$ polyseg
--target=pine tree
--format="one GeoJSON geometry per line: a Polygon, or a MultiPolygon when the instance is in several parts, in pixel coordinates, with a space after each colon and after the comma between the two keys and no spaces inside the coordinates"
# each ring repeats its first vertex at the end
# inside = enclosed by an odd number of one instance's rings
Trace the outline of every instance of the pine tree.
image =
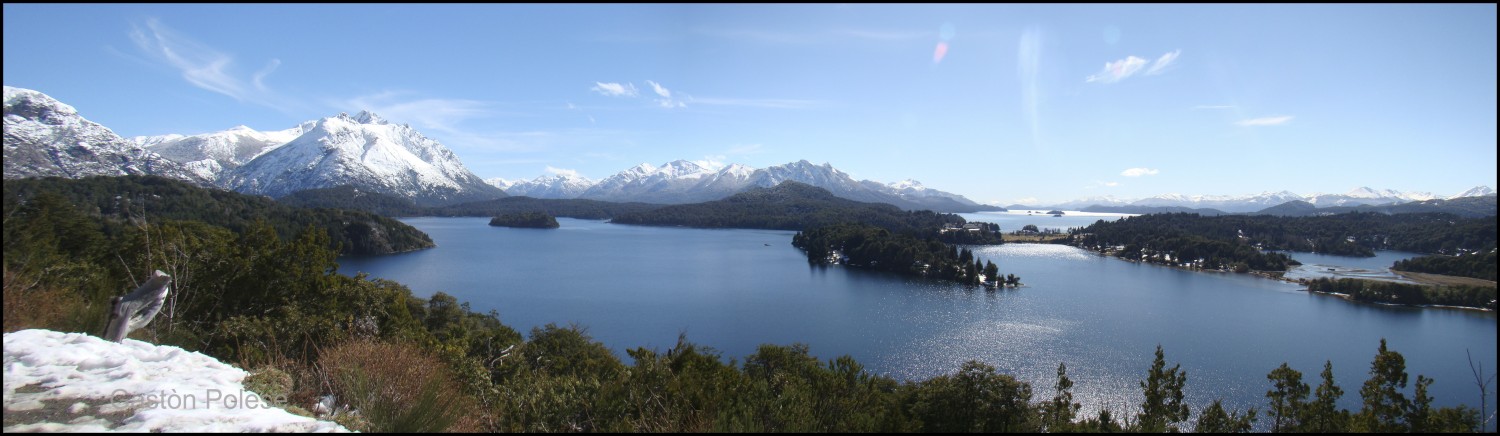
{"type": "Polygon", "coordinates": [[[1266,396],[1271,399],[1269,412],[1273,420],[1271,432],[1291,432],[1299,430],[1298,413],[1305,407],[1304,403],[1309,393],[1309,388],[1302,380],[1302,374],[1298,371],[1291,369],[1286,362],[1266,376],[1273,384],[1273,390],[1267,391],[1266,396]]]}
{"type": "Polygon", "coordinates": [[[1373,432],[1406,432],[1411,427],[1404,421],[1405,415],[1410,406],[1410,402],[1400,390],[1406,387],[1408,377],[1405,370],[1404,357],[1398,352],[1388,351],[1385,339],[1382,338],[1378,352],[1371,366],[1370,377],[1363,385],[1360,392],[1364,404],[1355,419],[1361,430],[1373,432]]]}
{"type": "Polygon", "coordinates": [[[1142,412],[1137,415],[1138,432],[1167,432],[1171,425],[1185,421],[1190,413],[1189,406],[1183,401],[1184,395],[1182,390],[1186,380],[1186,373],[1180,369],[1180,364],[1175,365],[1169,370],[1165,368],[1164,353],[1162,347],[1158,345],[1152,367],[1149,371],[1147,380],[1140,383],[1146,397],[1142,404],[1142,412]]]}
{"type": "Polygon", "coordinates": [[[1337,401],[1343,394],[1343,390],[1335,383],[1331,365],[1331,361],[1325,361],[1325,367],[1321,374],[1322,383],[1315,389],[1315,399],[1311,402],[1306,404],[1302,414],[1298,419],[1302,424],[1301,430],[1316,433],[1338,433],[1344,431],[1349,420],[1348,411],[1337,409],[1337,401]]]}
{"type": "Polygon", "coordinates": [[[1251,431],[1253,423],[1256,419],[1257,412],[1253,407],[1245,415],[1241,415],[1237,412],[1228,413],[1224,410],[1220,399],[1215,399],[1210,406],[1201,413],[1196,423],[1194,432],[1201,433],[1247,433],[1251,431]]]}
{"type": "Polygon", "coordinates": [[[1082,405],[1073,401],[1071,390],[1073,383],[1067,376],[1065,364],[1060,363],[1057,372],[1058,380],[1055,386],[1055,394],[1049,403],[1044,406],[1043,412],[1045,431],[1051,433],[1070,432],[1073,427],[1072,422],[1082,405]]]}

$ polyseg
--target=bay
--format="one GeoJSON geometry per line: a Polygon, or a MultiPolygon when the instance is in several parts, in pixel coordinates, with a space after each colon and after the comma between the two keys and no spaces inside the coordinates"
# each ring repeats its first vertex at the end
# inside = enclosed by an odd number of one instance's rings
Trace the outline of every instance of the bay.
{"type": "Polygon", "coordinates": [[[1359,392],[1381,338],[1406,357],[1408,372],[1437,379],[1431,389],[1438,405],[1479,404],[1464,350],[1468,350],[1491,371],[1496,367],[1496,318],[1491,312],[1362,304],[1301,291],[1297,285],[1245,275],[1187,271],[1102,257],[1067,246],[1019,244],[976,247],[976,255],[1022,277],[1025,288],[995,291],[838,266],[811,266],[789,242],[794,232],[644,227],[562,218],[556,230],[490,227],[487,218],[409,218],[402,220],[432,235],[437,248],[398,255],[340,258],[342,274],[366,273],[406,284],[420,297],[446,291],[479,312],[498,311],[501,321],[523,332],[548,323],[577,323],[628,362],[625,350],[641,346],[666,350],[684,332],[691,341],[723,351],[725,359],[742,359],[762,344],[808,343],[812,354],[826,360],[848,353],[874,372],[904,379],[922,379],[956,370],[962,362],[976,358],[1032,384],[1036,399],[1050,392],[1058,362],[1065,362],[1087,416],[1104,407],[1133,414],[1141,400],[1140,388],[1157,344],[1163,345],[1169,365],[1180,363],[1188,375],[1185,393],[1195,412],[1217,397],[1233,408],[1265,408],[1266,374],[1283,362],[1304,373],[1304,381],[1315,386],[1324,361],[1332,360],[1337,383],[1346,391],[1340,406],[1357,410],[1359,392]]]}

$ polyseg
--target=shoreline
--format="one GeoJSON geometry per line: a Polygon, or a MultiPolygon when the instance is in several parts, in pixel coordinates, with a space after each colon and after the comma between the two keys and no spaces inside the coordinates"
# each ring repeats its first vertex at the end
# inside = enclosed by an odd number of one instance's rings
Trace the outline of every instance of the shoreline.
{"type": "MultiPolygon", "coordinates": [[[[1252,270],[1245,273],[1267,279],[1298,285],[1302,287],[1300,291],[1310,294],[1319,295],[1336,296],[1350,303],[1373,304],[1404,307],[1457,309],[1491,313],[1496,312],[1486,308],[1444,305],[1423,305],[1357,301],[1349,299],[1349,294],[1316,292],[1307,289],[1307,279],[1293,279],[1284,277],[1285,271],[1274,271],[1252,270]]],[[[1388,270],[1394,274],[1423,286],[1443,286],[1457,284],[1465,284],[1461,282],[1476,281],[1486,283],[1490,286],[1495,286],[1495,282],[1491,282],[1478,279],[1401,271],[1395,270],[1388,270]]],[[[1067,245],[1103,257],[1107,257],[1133,263],[1138,263],[1193,272],[1212,273],[1232,273],[1231,271],[1215,270],[1209,270],[1154,263],[1116,257],[1102,250],[1097,251],[1071,245],[1067,245]]]]}

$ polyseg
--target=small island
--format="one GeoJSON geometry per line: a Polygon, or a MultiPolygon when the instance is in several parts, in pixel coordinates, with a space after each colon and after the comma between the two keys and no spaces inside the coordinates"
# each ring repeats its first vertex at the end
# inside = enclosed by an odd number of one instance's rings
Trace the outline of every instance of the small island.
{"type": "Polygon", "coordinates": [[[489,226],[496,226],[526,228],[544,228],[551,229],[560,227],[554,216],[539,212],[521,212],[496,216],[490,221],[489,226]]]}
{"type": "Polygon", "coordinates": [[[1061,216],[1065,213],[1064,212],[1060,210],[1052,210],[1048,212],[1046,213],[1055,217],[1061,216]]]}

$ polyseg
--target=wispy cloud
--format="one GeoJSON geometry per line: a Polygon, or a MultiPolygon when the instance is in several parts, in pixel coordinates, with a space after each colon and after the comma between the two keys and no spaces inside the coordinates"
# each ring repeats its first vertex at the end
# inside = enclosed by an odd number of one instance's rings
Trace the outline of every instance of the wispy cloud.
{"type": "Polygon", "coordinates": [[[608,83],[602,82],[596,82],[596,85],[589,89],[606,96],[617,97],[636,97],[638,92],[634,85],[630,83],[623,84],[612,82],[608,83]]]}
{"type": "Polygon", "coordinates": [[[1170,53],[1167,53],[1158,58],[1146,72],[1145,75],[1155,75],[1160,74],[1177,59],[1180,54],[1181,50],[1176,50],[1170,53]]]}
{"type": "Polygon", "coordinates": [[[646,82],[660,98],[655,100],[658,104],[660,106],[664,108],[677,108],[686,107],[685,103],[679,100],[673,100],[671,91],[656,82],[648,80],[646,82]]]}
{"type": "Polygon", "coordinates": [[[379,93],[352,98],[332,103],[341,110],[368,110],[396,123],[410,123],[421,129],[427,129],[449,133],[455,133],[459,131],[458,125],[467,120],[493,115],[485,102],[474,100],[415,97],[411,92],[383,91],[379,93]]]}
{"type": "MultiPolygon", "coordinates": [[[[1115,83],[1134,75],[1146,67],[1148,60],[1131,55],[1124,59],[1106,63],[1103,70],[1099,73],[1087,77],[1085,82],[1115,83]]],[[[1144,74],[1149,75],[1155,75],[1164,73],[1167,67],[1173,64],[1180,54],[1180,50],[1161,55],[1144,74]]]]}
{"type": "Polygon", "coordinates": [[[547,164],[545,167],[545,172],[549,174],[557,175],[572,178],[578,178],[582,177],[577,170],[569,169],[557,168],[547,164]]]}
{"type": "Polygon", "coordinates": [[[1294,117],[1290,116],[1274,116],[1270,117],[1266,117],[1241,120],[1234,123],[1240,126],[1267,126],[1280,125],[1289,121],[1294,117]]]}
{"type": "Polygon", "coordinates": [[[1034,27],[1024,31],[1019,41],[1018,56],[1018,75],[1020,79],[1023,111],[1030,125],[1033,144],[1040,147],[1038,74],[1041,54],[1041,37],[1039,29],[1034,27]]]}
{"type": "Polygon", "coordinates": [[[179,71],[184,79],[194,86],[233,98],[237,101],[261,105],[281,110],[284,105],[271,92],[264,81],[280,64],[279,60],[272,58],[264,68],[247,78],[240,75],[233,69],[235,57],[183,35],[167,27],[154,18],[149,18],[142,24],[132,23],[132,28],[128,35],[135,45],[151,59],[165,64],[179,71]]]}
{"type": "Polygon", "coordinates": [[[1200,105],[1192,108],[1194,110],[1210,110],[1229,109],[1233,109],[1237,106],[1229,105],[1200,105]]]}
{"type": "Polygon", "coordinates": [[[1159,170],[1155,169],[1140,167],[1142,168],[1130,168],[1121,172],[1120,175],[1128,177],[1137,177],[1149,175],[1155,175],[1159,173],[1159,170]]]}
{"type": "Polygon", "coordinates": [[[1100,73],[1088,76],[1085,82],[1094,82],[1113,83],[1129,77],[1137,72],[1148,62],[1144,59],[1133,56],[1130,56],[1125,59],[1106,63],[1104,69],[1100,73]]]}
{"type": "Polygon", "coordinates": [[[730,106],[737,106],[782,109],[808,109],[826,106],[828,102],[817,100],[793,99],[755,99],[733,98],[695,97],[690,97],[689,101],[696,104],[730,106]]]}

